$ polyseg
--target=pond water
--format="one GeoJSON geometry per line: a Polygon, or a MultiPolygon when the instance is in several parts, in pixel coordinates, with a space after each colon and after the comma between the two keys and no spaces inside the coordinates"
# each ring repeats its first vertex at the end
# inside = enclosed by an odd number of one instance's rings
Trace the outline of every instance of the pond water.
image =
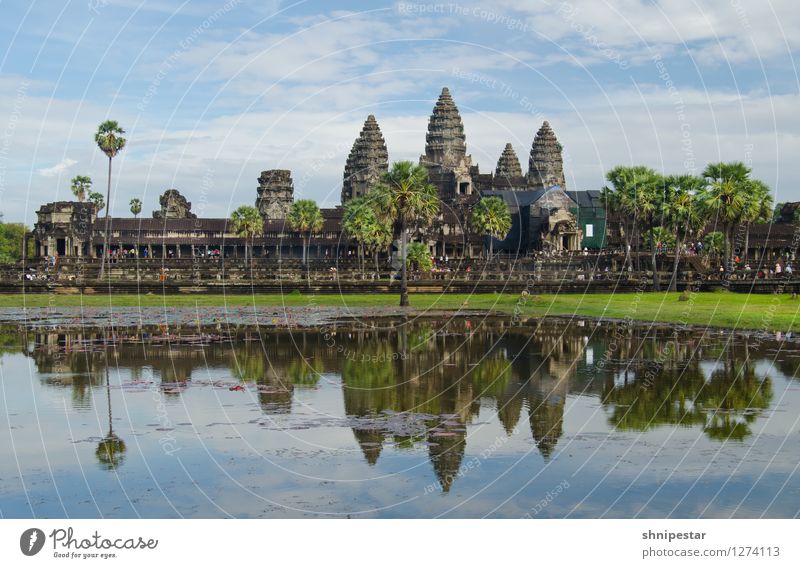
{"type": "Polygon", "coordinates": [[[481,318],[341,322],[312,330],[280,330],[253,326],[122,330],[6,327],[0,335],[0,405],[5,424],[0,430],[0,514],[4,517],[527,517],[536,518],[591,517],[796,517],[800,509],[800,382],[794,378],[800,366],[800,343],[790,337],[735,335],[717,330],[698,332],[585,321],[545,320],[516,326],[481,318]]]}

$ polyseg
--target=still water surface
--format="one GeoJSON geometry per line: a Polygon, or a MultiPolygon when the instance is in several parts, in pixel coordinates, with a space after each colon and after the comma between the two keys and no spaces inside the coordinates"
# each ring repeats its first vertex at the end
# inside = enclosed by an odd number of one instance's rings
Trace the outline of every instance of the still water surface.
{"type": "Polygon", "coordinates": [[[0,514],[4,517],[624,517],[796,517],[800,509],[800,382],[794,378],[800,365],[800,343],[791,338],[733,336],[725,331],[684,332],[550,319],[537,326],[510,327],[502,323],[462,319],[404,323],[340,324],[316,332],[257,328],[233,330],[123,332],[83,331],[6,329],[0,337],[0,407],[5,424],[0,430],[0,514]]]}

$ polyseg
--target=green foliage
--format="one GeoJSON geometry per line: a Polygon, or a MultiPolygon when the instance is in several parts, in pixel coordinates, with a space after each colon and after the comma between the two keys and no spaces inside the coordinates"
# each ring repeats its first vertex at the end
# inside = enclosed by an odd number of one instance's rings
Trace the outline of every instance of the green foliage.
{"type": "Polygon", "coordinates": [[[392,242],[391,224],[385,219],[380,217],[378,213],[375,200],[364,197],[350,200],[344,207],[343,226],[345,233],[368,249],[375,251],[384,249],[392,242]]]}
{"type": "Polygon", "coordinates": [[[724,236],[722,232],[714,231],[716,232],[711,232],[705,235],[703,239],[703,252],[708,255],[718,255],[722,253],[724,249],[724,236]]]}
{"type": "Polygon", "coordinates": [[[105,200],[104,196],[100,193],[96,192],[90,192],[88,197],[91,202],[95,204],[95,214],[99,214],[99,212],[105,208],[105,200]]]}
{"type": "Polygon", "coordinates": [[[407,266],[423,272],[431,270],[433,266],[429,248],[424,243],[418,242],[409,243],[407,254],[407,266]]]}
{"type": "Polygon", "coordinates": [[[260,235],[263,231],[263,221],[257,208],[247,205],[243,205],[238,208],[232,213],[231,218],[233,231],[240,237],[248,240],[252,240],[256,236],[260,235]]]}
{"type": "Polygon", "coordinates": [[[142,209],[142,204],[141,200],[137,198],[132,198],[129,204],[131,213],[136,217],[141,213],[142,209]]]}
{"type": "Polygon", "coordinates": [[[89,176],[78,175],[71,179],[71,191],[76,198],[81,202],[85,201],[86,197],[91,193],[92,181],[89,176]]]}
{"type": "Polygon", "coordinates": [[[22,258],[23,242],[28,229],[22,223],[4,223],[0,222],[0,263],[12,263],[16,262],[22,258]]]}
{"type": "Polygon", "coordinates": [[[644,235],[646,245],[650,248],[653,248],[659,246],[665,246],[669,248],[674,248],[676,240],[674,233],[662,226],[657,226],[648,230],[644,235]]]}
{"type": "Polygon", "coordinates": [[[301,199],[293,203],[287,215],[287,222],[292,229],[302,233],[315,232],[321,230],[324,220],[321,212],[315,201],[307,199],[301,199]]]}
{"type": "Polygon", "coordinates": [[[426,168],[409,161],[394,162],[392,168],[383,177],[382,181],[373,190],[369,197],[375,203],[379,216],[383,219],[405,227],[412,225],[426,225],[439,213],[440,205],[436,188],[428,182],[428,173],[426,168]]]}
{"type": "Polygon", "coordinates": [[[121,136],[126,133],[115,120],[107,120],[100,124],[95,135],[95,141],[99,148],[110,158],[114,157],[126,146],[126,139],[121,136]]]}
{"type": "Polygon", "coordinates": [[[484,197],[477,203],[473,209],[471,219],[473,225],[479,233],[501,240],[505,238],[510,230],[512,223],[510,213],[508,207],[502,197],[484,197]]]}

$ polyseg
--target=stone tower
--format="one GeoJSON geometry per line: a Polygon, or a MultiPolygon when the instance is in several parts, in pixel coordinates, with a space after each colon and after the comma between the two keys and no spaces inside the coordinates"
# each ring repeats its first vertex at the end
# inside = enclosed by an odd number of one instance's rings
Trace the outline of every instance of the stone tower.
{"type": "Polygon", "coordinates": [[[511,179],[522,178],[522,172],[519,160],[511,144],[507,143],[497,163],[495,174],[496,177],[511,179]]]}
{"type": "Polygon", "coordinates": [[[426,167],[428,171],[429,182],[435,186],[442,200],[451,204],[461,201],[473,193],[473,188],[471,172],[472,166],[472,157],[466,154],[466,140],[463,124],[458,110],[447,87],[444,87],[435,105],[429,120],[426,141],[425,154],[420,157],[420,164],[426,167]]]}
{"type": "Polygon", "coordinates": [[[369,115],[366,120],[359,136],[355,141],[345,164],[341,197],[341,203],[345,204],[348,200],[366,195],[374,184],[388,171],[388,153],[384,138],[374,115],[369,115]]]}
{"type": "Polygon", "coordinates": [[[528,176],[528,183],[534,189],[546,188],[555,185],[560,186],[563,190],[567,190],[563,171],[562,148],[549,124],[546,120],[534,138],[530,154],[528,176]]]}
{"type": "Polygon", "coordinates": [[[444,87],[436,103],[429,120],[425,151],[425,155],[421,157],[420,162],[427,166],[439,166],[451,169],[459,166],[466,157],[466,139],[463,124],[458,110],[451,96],[448,88],[444,87]]]}
{"type": "Polygon", "coordinates": [[[290,170],[276,170],[263,171],[258,179],[259,185],[257,190],[258,194],[256,205],[264,220],[281,219],[285,218],[293,202],[293,183],[290,170]]]}
{"type": "Polygon", "coordinates": [[[152,216],[157,219],[192,219],[197,218],[195,214],[191,213],[191,203],[187,201],[185,197],[181,195],[177,189],[167,189],[159,199],[160,209],[153,211],[152,216]]]}

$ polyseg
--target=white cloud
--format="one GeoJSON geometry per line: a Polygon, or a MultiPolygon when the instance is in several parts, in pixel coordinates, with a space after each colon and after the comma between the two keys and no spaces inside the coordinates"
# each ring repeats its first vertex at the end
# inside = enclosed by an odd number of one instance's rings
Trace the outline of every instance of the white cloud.
{"type": "Polygon", "coordinates": [[[41,176],[46,177],[54,177],[68,169],[72,166],[77,163],[77,160],[66,158],[57,164],[51,167],[40,169],[38,171],[41,176]]]}
{"type": "Polygon", "coordinates": [[[511,14],[522,14],[535,32],[555,41],[568,50],[582,56],[597,51],[598,44],[621,50],[634,57],[645,47],[659,54],[674,51],[688,52],[702,63],[734,63],[790,54],[800,48],[800,15],[795,0],[620,0],[540,0],[524,4],[515,0],[501,0],[494,6],[511,14]]]}

